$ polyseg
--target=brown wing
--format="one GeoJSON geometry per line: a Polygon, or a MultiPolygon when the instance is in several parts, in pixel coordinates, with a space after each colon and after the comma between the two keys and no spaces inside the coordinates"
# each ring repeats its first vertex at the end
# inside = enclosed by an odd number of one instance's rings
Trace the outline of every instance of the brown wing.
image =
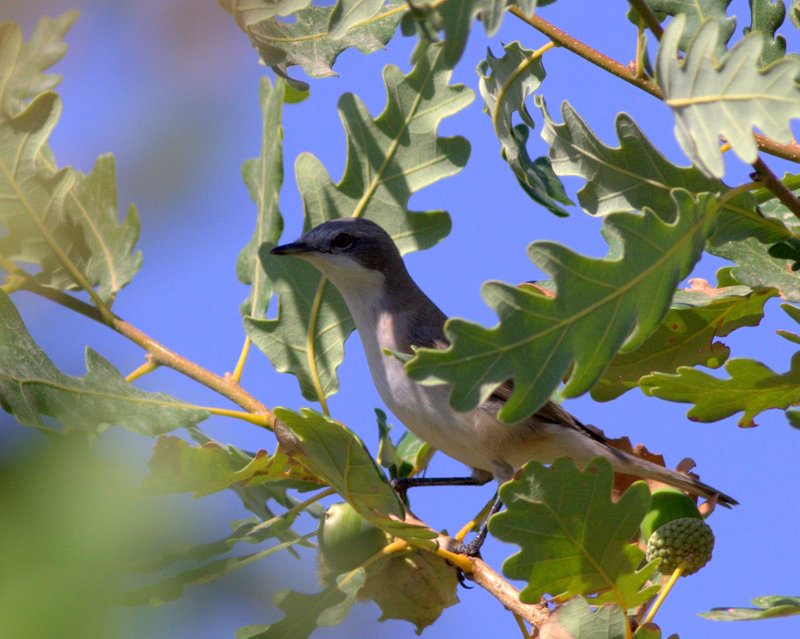
{"type": "MultiPolygon", "coordinates": [[[[547,400],[549,401],[536,412],[536,417],[548,422],[572,428],[582,432],[593,439],[606,444],[607,439],[595,431],[590,427],[583,424],[574,416],[566,410],[559,404],[551,400],[547,400]]],[[[493,392],[490,398],[504,403],[508,400],[513,391],[513,380],[508,380],[496,388],[493,392]]]]}

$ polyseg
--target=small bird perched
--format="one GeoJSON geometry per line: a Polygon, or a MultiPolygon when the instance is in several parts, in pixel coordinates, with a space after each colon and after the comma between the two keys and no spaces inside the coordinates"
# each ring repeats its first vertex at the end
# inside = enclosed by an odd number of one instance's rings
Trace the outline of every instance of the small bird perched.
{"type": "Polygon", "coordinates": [[[531,459],[547,464],[564,455],[582,467],[592,458],[602,456],[609,461],[616,472],[659,481],[728,506],[736,504],[734,499],[691,477],[660,466],[610,446],[604,437],[585,426],[559,405],[550,401],[529,418],[515,423],[503,423],[495,416],[511,393],[511,382],[499,386],[483,404],[468,412],[458,412],[449,406],[447,385],[425,386],[416,383],[407,376],[400,358],[386,352],[412,353],[415,348],[446,348],[449,344],[444,332],[445,314],[426,296],[409,275],[399,252],[390,236],[377,224],[366,219],[342,218],[323,223],[310,230],[295,242],[275,247],[271,254],[299,256],[316,266],[341,293],[358,329],[375,386],[386,405],[406,427],[431,446],[471,467],[473,471],[473,483],[484,483],[493,477],[501,484],[510,479],[515,469],[531,459]]]}

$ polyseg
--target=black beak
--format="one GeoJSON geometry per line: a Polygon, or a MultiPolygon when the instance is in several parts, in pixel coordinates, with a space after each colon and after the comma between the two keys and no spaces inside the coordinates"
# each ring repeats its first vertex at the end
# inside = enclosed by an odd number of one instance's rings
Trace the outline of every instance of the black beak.
{"type": "Polygon", "coordinates": [[[311,250],[305,242],[299,240],[295,242],[274,247],[270,251],[271,254],[276,255],[299,255],[310,252],[311,250]]]}

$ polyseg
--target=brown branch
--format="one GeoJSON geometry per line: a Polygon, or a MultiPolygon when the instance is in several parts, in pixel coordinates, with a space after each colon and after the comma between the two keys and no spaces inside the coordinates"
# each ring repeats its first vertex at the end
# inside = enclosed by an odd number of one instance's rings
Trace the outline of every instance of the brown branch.
{"type": "Polygon", "coordinates": [[[473,563],[473,572],[469,577],[495,597],[510,611],[516,614],[533,625],[538,627],[546,621],[550,614],[549,608],[544,604],[526,604],[519,601],[519,591],[480,559],[475,559],[473,563]]]}
{"type": "MultiPolygon", "coordinates": [[[[583,43],[537,15],[527,17],[518,7],[511,7],[510,12],[514,15],[545,35],[558,45],[567,49],[588,61],[661,100],[665,98],[657,83],[651,79],[638,76],[635,69],[630,66],[623,64],[583,43]]],[[[793,162],[800,163],[800,147],[797,143],[783,144],[761,134],[753,133],[759,149],[771,155],[785,159],[793,162]]]]}
{"type": "Polygon", "coordinates": [[[787,207],[796,217],[800,218],[800,202],[794,194],[772,171],[760,157],[752,164],[756,172],[755,178],[759,181],[777,197],[779,201],[787,207]]]}

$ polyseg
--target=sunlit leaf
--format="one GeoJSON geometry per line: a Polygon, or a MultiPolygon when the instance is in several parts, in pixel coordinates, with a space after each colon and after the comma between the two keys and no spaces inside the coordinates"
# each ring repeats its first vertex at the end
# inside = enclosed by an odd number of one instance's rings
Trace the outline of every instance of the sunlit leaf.
{"type": "Polygon", "coordinates": [[[678,292],[673,301],[673,305],[656,331],[637,349],[617,355],[591,392],[592,397],[598,401],[608,401],[637,386],[638,380],[652,372],[674,373],[678,367],[701,365],[711,368],[718,368],[727,360],[731,349],[714,338],[726,336],[739,327],[757,325],[763,317],[763,307],[766,301],[778,294],[774,289],[752,291],[748,287],[714,288],[707,286],[678,292]]]}
{"type": "Polygon", "coordinates": [[[381,409],[375,409],[378,420],[379,436],[379,447],[376,459],[380,465],[388,470],[392,478],[403,478],[412,476],[424,470],[435,452],[430,445],[423,441],[412,432],[407,430],[403,434],[396,445],[392,441],[390,434],[391,426],[387,421],[386,415],[381,409]]]}
{"type": "Polygon", "coordinates": [[[477,70],[480,77],[479,88],[485,103],[485,110],[492,120],[496,134],[502,146],[502,156],[508,163],[522,187],[530,197],[558,215],[566,215],[566,211],[559,204],[572,204],[546,158],[531,160],[526,147],[529,130],[534,128],[534,123],[525,105],[525,100],[539,88],[545,74],[540,57],[534,57],[533,52],[520,46],[517,41],[505,46],[503,58],[496,58],[488,50],[486,59],[479,63],[477,70]],[[519,113],[524,123],[516,126],[512,125],[512,119],[515,112],[519,113]]]}
{"type": "Polygon", "coordinates": [[[786,39],[775,32],[782,24],[786,14],[785,6],[782,0],[750,0],[751,22],[750,27],[745,27],[744,31],[745,35],[752,32],[758,33],[763,40],[763,49],[761,55],[761,63],[764,67],[786,55],[786,39]]]}
{"type": "MultiPolygon", "coordinates": [[[[388,102],[383,112],[374,119],[356,96],[347,93],[340,98],[339,110],[347,136],[347,160],[343,176],[337,184],[333,182],[324,166],[311,153],[300,154],[296,163],[297,183],[304,201],[305,217],[304,228],[308,229],[330,219],[351,216],[363,216],[381,224],[394,239],[402,253],[433,246],[450,231],[450,219],[444,211],[415,212],[407,209],[408,199],[420,189],[459,171],[467,161],[470,146],[463,137],[438,137],[437,128],[441,120],[467,106],[473,99],[473,93],[463,85],[448,85],[450,71],[443,67],[441,47],[433,47],[405,77],[396,66],[387,66],[384,71],[388,102]]],[[[263,245],[260,255],[265,270],[278,291],[279,310],[277,319],[263,320],[245,319],[245,327],[253,342],[266,353],[277,370],[297,375],[305,398],[319,401],[339,390],[335,370],[344,358],[343,344],[354,326],[341,296],[317,269],[300,259],[270,256],[269,245],[263,245]]]]}
{"type": "Polygon", "coordinates": [[[177,400],[163,393],[149,393],[139,390],[127,382],[111,364],[94,351],[87,348],[86,355],[87,374],[82,377],[74,377],[61,373],[29,335],[15,307],[6,294],[0,291],[0,406],[15,417],[23,425],[46,428],[42,415],[56,418],[69,428],[97,430],[107,425],[119,425],[137,433],[150,437],[195,424],[208,416],[207,411],[182,404],[177,400]]]}
{"type": "Polygon", "coordinates": [[[800,597],[772,595],[757,597],[750,601],[758,608],[716,608],[704,613],[698,613],[703,617],[718,621],[733,621],[763,619],[788,616],[800,614],[800,597]]]}
{"type": "Polygon", "coordinates": [[[369,20],[375,16],[384,4],[384,0],[337,0],[333,10],[330,15],[328,26],[328,36],[335,39],[342,37],[352,28],[357,26],[364,21],[369,20]]]}
{"type": "Polygon", "coordinates": [[[628,608],[647,601],[658,590],[658,586],[645,586],[656,567],[654,562],[639,569],[645,554],[636,543],[631,543],[650,504],[649,490],[644,482],[636,482],[618,499],[612,503],[613,472],[609,462],[601,458],[593,459],[582,472],[567,458],[559,458],[548,468],[535,461],[527,462],[517,478],[503,485],[499,494],[507,509],[491,518],[489,531],[501,540],[519,545],[521,550],[503,562],[503,573],[510,578],[524,580],[527,584],[520,593],[520,601],[536,604],[545,593],[563,599],[578,595],[591,595],[594,603],[615,602],[628,608]]]}
{"type": "Polygon", "coordinates": [[[483,285],[483,298],[498,314],[501,323],[491,330],[461,319],[450,319],[444,328],[452,346],[445,350],[419,349],[416,357],[405,365],[412,378],[431,384],[446,382],[452,384],[451,405],[458,410],[468,410],[483,401],[499,383],[514,377],[514,392],[498,415],[505,421],[521,420],[544,404],[565,375],[564,396],[575,396],[593,387],[621,346],[633,351],[659,326],[668,309],[676,286],[698,259],[714,221],[717,199],[707,194],[695,200],[683,191],[675,191],[677,218],[670,224],[646,209],[644,215],[621,213],[606,216],[605,227],[614,247],[607,258],[587,258],[553,242],[534,242],[529,248],[529,257],[555,280],[556,297],[546,297],[531,289],[492,281],[483,285]]]}
{"type": "Polygon", "coordinates": [[[287,16],[310,5],[312,0],[249,0],[245,2],[241,0],[218,0],[218,4],[227,12],[233,16],[238,26],[244,31],[251,26],[276,15],[287,16]]]}
{"type": "Polygon", "coordinates": [[[236,268],[239,281],[251,286],[248,298],[241,304],[240,311],[243,315],[260,319],[265,316],[274,287],[264,271],[258,256],[258,249],[265,242],[277,243],[283,229],[283,220],[278,207],[278,198],[283,179],[282,134],[281,121],[285,82],[277,77],[274,89],[266,76],[259,83],[259,97],[262,114],[262,132],[260,153],[258,157],[246,161],[242,167],[242,175],[251,197],[257,208],[255,229],[249,242],[239,254],[236,268]]]}
{"type": "MultiPolygon", "coordinates": [[[[686,51],[692,39],[703,24],[710,18],[716,19],[720,26],[718,40],[715,51],[718,56],[725,52],[725,45],[735,30],[736,24],[736,17],[727,17],[727,8],[732,0],[694,0],[690,3],[683,0],[644,0],[662,23],[669,16],[685,15],[686,26],[679,40],[678,44],[680,51],[686,51]]],[[[631,9],[629,16],[636,15],[634,22],[638,22],[638,17],[631,9]]]]}
{"type": "Polygon", "coordinates": [[[784,58],[762,70],[759,64],[764,42],[759,34],[752,33],[742,39],[717,63],[714,57],[715,46],[718,41],[719,25],[716,20],[709,20],[700,27],[683,59],[678,58],[679,41],[687,23],[683,15],[678,15],[668,26],[661,41],[656,60],[657,79],[665,97],[665,101],[672,109],[676,119],[675,134],[683,150],[698,168],[711,176],[722,177],[725,171],[720,145],[720,135],[742,161],[751,164],[757,159],[757,149],[753,134],[754,127],[778,142],[788,143],[794,140],[789,121],[800,116],[800,87],[793,81],[800,73],[800,59],[784,58]]]}

